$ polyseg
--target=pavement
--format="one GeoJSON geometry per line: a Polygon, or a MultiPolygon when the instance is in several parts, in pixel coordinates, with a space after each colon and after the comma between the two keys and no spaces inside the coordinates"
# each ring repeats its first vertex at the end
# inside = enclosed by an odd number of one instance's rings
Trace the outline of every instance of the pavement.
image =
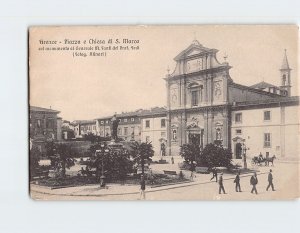
{"type": "MultiPolygon", "coordinates": [[[[258,174],[259,183],[257,187],[260,195],[250,194],[251,187],[249,182],[251,174],[242,174],[241,179],[242,193],[236,193],[233,181],[235,175],[231,174],[223,174],[225,190],[228,194],[218,195],[218,184],[214,181],[210,181],[212,174],[197,174],[193,181],[186,183],[181,183],[156,187],[146,187],[146,199],[149,200],[273,200],[280,199],[284,196],[287,199],[293,199],[299,196],[298,167],[298,163],[278,163],[275,167],[259,167],[258,174]],[[267,180],[267,175],[270,168],[273,168],[274,183],[276,191],[272,191],[266,192],[267,180]]],[[[54,189],[34,184],[30,184],[31,193],[31,197],[36,200],[139,200],[140,185],[130,185],[108,184],[106,189],[100,188],[99,185],[91,185],[54,189]]],[[[179,172],[179,168],[177,163],[181,161],[178,157],[173,164],[152,164],[151,167],[154,173],[159,173],[165,170],[173,170],[179,172]]],[[[190,172],[184,170],[184,175],[190,177],[190,172]]],[[[167,160],[172,158],[166,158],[167,160]]]]}

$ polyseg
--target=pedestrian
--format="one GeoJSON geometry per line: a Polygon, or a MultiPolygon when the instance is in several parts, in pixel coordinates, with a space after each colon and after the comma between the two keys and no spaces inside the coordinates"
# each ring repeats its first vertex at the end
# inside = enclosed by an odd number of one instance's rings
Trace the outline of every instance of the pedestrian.
{"type": "Polygon", "coordinates": [[[140,186],[140,200],[145,200],[146,196],[145,198],[145,182],[144,175],[141,175],[141,179],[140,184],[141,188],[140,186]]]}
{"type": "Polygon", "coordinates": [[[171,159],[171,163],[174,164],[174,159],[172,155],[171,159]]]}
{"type": "Polygon", "coordinates": [[[273,179],[272,170],[271,168],[270,171],[268,175],[268,183],[269,183],[266,189],[267,192],[270,187],[271,187],[273,192],[274,191],[275,191],[273,183],[273,179]]]}
{"type": "Polygon", "coordinates": [[[220,195],[222,190],[224,194],[226,194],[223,183],[223,173],[221,173],[219,179],[219,193],[220,195]]]}
{"type": "Polygon", "coordinates": [[[258,181],[257,176],[256,171],[251,178],[250,180],[250,184],[253,186],[251,192],[251,193],[256,192],[254,193],[258,194],[256,187],[256,186],[258,183],[258,181]]]}
{"type": "Polygon", "coordinates": [[[240,171],[239,171],[236,176],[234,180],[235,185],[236,183],[235,188],[236,192],[243,192],[241,191],[240,180],[240,171]]]}
{"type": "Polygon", "coordinates": [[[214,168],[212,170],[213,175],[211,179],[209,180],[214,180],[212,179],[216,178],[216,183],[218,180],[217,175],[218,177],[217,170],[214,166],[214,168]]]}

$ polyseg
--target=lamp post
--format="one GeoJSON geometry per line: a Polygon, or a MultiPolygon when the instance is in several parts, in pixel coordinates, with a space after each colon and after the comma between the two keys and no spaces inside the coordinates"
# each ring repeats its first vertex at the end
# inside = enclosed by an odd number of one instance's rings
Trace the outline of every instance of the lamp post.
{"type": "Polygon", "coordinates": [[[244,169],[247,169],[247,164],[246,151],[250,149],[246,147],[245,143],[243,143],[242,146],[243,159],[244,165],[244,169]]]}
{"type": "Polygon", "coordinates": [[[104,144],[103,143],[100,145],[101,149],[100,150],[96,150],[96,152],[97,156],[100,152],[101,158],[101,170],[100,183],[100,187],[103,188],[106,186],[105,180],[106,178],[104,174],[104,159],[105,153],[108,153],[109,151],[110,150],[106,149],[104,144]]]}

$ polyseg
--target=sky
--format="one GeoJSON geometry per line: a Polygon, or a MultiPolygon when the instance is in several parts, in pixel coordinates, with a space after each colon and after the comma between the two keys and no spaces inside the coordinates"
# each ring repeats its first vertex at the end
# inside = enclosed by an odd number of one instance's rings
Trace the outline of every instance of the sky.
{"type": "Polygon", "coordinates": [[[127,111],[158,106],[166,106],[166,91],[165,78],[169,68],[172,74],[176,64],[174,57],[188,47],[195,38],[205,47],[218,49],[217,58],[222,63],[226,54],[228,63],[231,67],[230,75],[234,82],[246,85],[251,85],[263,81],[276,85],[280,85],[280,75],[279,70],[282,62],[285,48],[287,52],[289,64],[292,69],[291,77],[292,83],[292,95],[297,95],[297,77],[299,76],[297,67],[298,39],[298,27],[289,25],[273,26],[235,26],[231,25],[223,26],[206,25],[208,26],[184,25],[186,26],[136,26],[68,27],[51,27],[31,28],[30,33],[29,69],[30,87],[30,105],[54,109],[60,111],[60,116],[66,120],[71,120],[93,119],[127,111]],[[139,41],[139,50],[121,51],[107,51],[107,57],[73,57],[71,51],[41,51],[37,49],[46,45],[40,45],[39,40],[55,40],[64,43],[64,39],[75,40],[84,40],[95,39],[108,41],[110,39],[116,40],[129,39],[139,41]]]}

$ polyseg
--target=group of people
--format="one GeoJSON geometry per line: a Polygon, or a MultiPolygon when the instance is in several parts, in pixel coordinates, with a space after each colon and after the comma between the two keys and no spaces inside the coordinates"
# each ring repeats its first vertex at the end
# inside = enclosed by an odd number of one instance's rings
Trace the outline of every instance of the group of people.
{"type": "MultiPolygon", "coordinates": [[[[211,180],[215,178],[216,178],[216,183],[218,180],[219,188],[219,193],[220,195],[223,191],[223,194],[226,194],[223,182],[223,173],[220,174],[219,181],[217,178],[217,171],[215,168],[213,172],[213,178],[212,176],[211,180]]],[[[258,180],[256,172],[254,172],[250,179],[250,184],[252,187],[251,193],[253,193],[258,194],[256,186],[258,184],[258,180]]],[[[238,192],[243,192],[241,191],[240,178],[240,172],[238,172],[234,180],[235,186],[235,191],[238,192]]],[[[266,189],[267,192],[271,186],[273,192],[274,190],[275,192],[273,181],[272,169],[270,169],[268,176],[268,185],[266,189]]]]}

